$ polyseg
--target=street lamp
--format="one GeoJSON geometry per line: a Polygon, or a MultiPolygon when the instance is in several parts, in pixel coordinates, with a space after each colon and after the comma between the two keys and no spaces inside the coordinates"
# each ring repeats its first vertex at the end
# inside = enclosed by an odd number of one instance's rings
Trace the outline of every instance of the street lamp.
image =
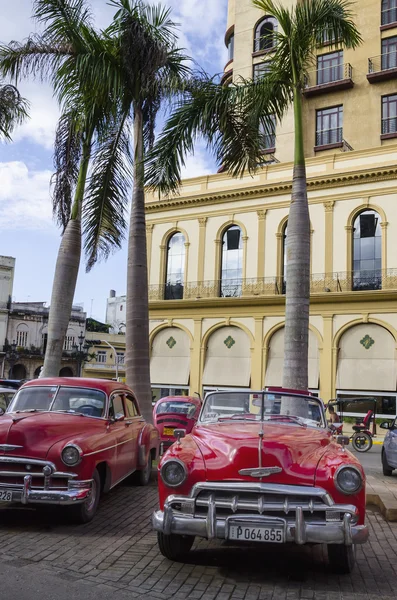
{"type": "Polygon", "coordinates": [[[118,356],[115,347],[107,341],[105,340],[101,340],[101,342],[106,344],[113,350],[115,361],[115,367],[116,379],[118,382],[118,369],[119,365],[118,360],[118,356]]]}
{"type": "Polygon", "coordinates": [[[85,342],[85,337],[82,330],[78,337],[79,345],[75,344],[72,346],[73,350],[72,357],[77,361],[78,369],[78,377],[81,377],[82,362],[86,362],[89,354],[88,351],[90,347],[89,343],[85,342]]]}
{"type": "Polygon", "coordinates": [[[2,371],[3,371],[3,377],[4,375],[4,366],[6,359],[10,366],[9,373],[9,378],[11,379],[13,375],[13,369],[15,364],[18,360],[19,358],[19,354],[17,351],[17,346],[15,341],[14,339],[11,345],[10,345],[5,354],[2,371]]]}

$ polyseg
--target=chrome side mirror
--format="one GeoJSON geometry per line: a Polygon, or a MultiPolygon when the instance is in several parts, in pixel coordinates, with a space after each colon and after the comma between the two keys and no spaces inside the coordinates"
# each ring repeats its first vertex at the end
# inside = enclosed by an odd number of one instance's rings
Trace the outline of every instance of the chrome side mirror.
{"type": "Polygon", "coordinates": [[[392,429],[392,424],[390,422],[386,421],[380,424],[380,428],[388,430],[392,429]]]}
{"type": "Polygon", "coordinates": [[[349,445],[349,441],[350,441],[348,436],[341,435],[337,435],[336,439],[337,443],[344,447],[349,445]]]}
{"type": "Polygon", "coordinates": [[[174,436],[176,439],[178,444],[180,444],[180,440],[186,437],[186,430],[184,429],[175,429],[174,432],[174,436]]]}

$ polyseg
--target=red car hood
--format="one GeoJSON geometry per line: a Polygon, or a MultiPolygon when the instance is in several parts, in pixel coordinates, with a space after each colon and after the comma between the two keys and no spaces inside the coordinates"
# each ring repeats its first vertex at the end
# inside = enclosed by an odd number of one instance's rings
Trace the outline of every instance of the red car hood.
{"type": "MultiPolygon", "coordinates": [[[[261,481],[268,483],[314,485],[316,469],[319,461],[332,439],[329,433],[325,430],[284,424],[264,423],[263,428],[264,434],[261,453],[261,462],[263,467],[279,467],[281,471],[265,477],[261,481]]],[[[238,474],[241,469],[254,468],[259,466],[259,434],[261,427],[261,423],[231,423],[230,421],[206,426],[198,425],[193,431],[192,436],[202,453],[206,468],[206,476],[208,481],[230,480],[251,481],[259,481],[259,477],[254,477],[238,474]]]]}
{"type": "Polygon", "coordinates": [[[0,444],[6,444],[22,446],[9,452],[4,452],[0,447],[0,455],[25,456],[23,457],[45,459],[49,450],[54,443],[64,440],[72,439],[82,433],[87,432],[89,427],[87,424],[88,419],[83,416],[52,413],[48,412],[43,413],[40,412],[36,413],[7,413],[0,418],[0,444]]]}

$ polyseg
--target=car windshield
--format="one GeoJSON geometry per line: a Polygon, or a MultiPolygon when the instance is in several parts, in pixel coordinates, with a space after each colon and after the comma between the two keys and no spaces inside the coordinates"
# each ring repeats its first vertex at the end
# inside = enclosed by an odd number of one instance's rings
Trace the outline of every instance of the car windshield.
{"type": "Polygon", "coordinates": [[[91,389],[75,387],[53,386],[33,386],[20,389],[9,407],[8,412],[44,411],[77,413],[95,417],[103,417],[105,413],[106,397],[102,391],[91,389]]]}
{"type": "Polygon", "coordinates": [[[176,401],[164,401],[159,404],[156,411],[156,414],[173,413],[184,414],[190,417],[194,415],[196,409],[196,405],[188,402],[176,401]]]}
{"type": "Polygon", "coordinates": [[[200,416],[200,422],[206,423],[211,422],[236,421],[270,421],[279,423],[317,427],[326,427],[323,405],[320,400],[311,396],[290,395],[286,393],[254,392],[215,392],[207,395],[200,416]]]}

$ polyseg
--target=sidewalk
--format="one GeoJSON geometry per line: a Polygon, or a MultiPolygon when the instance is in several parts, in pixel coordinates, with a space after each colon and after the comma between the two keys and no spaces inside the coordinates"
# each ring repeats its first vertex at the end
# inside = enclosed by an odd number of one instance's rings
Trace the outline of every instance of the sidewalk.
{"type": "Polygon", "coordinates": [[[390,477],[385,477],[380,473],[376,473],[371,471],[371,473],[367,474],[366,501],[367,505],[374,505],[378,507],[384,517],[388,521],[397,521],[397,475],[394,474],[390,477]]]}

